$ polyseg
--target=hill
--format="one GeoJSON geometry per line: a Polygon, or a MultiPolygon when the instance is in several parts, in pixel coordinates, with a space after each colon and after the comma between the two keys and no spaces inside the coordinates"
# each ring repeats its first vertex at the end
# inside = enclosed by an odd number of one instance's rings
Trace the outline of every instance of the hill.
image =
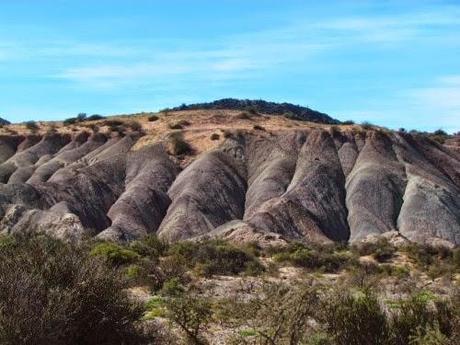
{"type": "Polygon", "coordinates": [[[132,240],[154,232],[166,240],[173,241],[207,236],[226,238],[240,242],[281,242],[293,240],[308,242],[360,241],[371,236],[393,233],[402,238],[417,242],[460,244],[460,152],[458,142],[450,138],[442,144],[424,135],[390,131],[370,126],[318,124],[269,114],[228,109],[198,109],[115,117],[66,125],[59,123],[40,123],[36,129],[22,125],[10,125],[0,129],[0,225],[4,232],[43,231],[63,237],[79,238],[88,235],[119,240],[132,240]]]}
{"type": "Polygon", "coordinates": [[[319,123],[332,124],[339,124],[340,122],[326,114],[310,109],[310,108],[288,103],[278,103],[261,100],[243,100],[230,98],[226,98],[207,103],[200,103],[188,105],[184,104],[178,107],[172,108],[173,111],[206,109],[217,109],[244,110],[257,112],[274,115],[284,115],[294,119],[319,123]]]}

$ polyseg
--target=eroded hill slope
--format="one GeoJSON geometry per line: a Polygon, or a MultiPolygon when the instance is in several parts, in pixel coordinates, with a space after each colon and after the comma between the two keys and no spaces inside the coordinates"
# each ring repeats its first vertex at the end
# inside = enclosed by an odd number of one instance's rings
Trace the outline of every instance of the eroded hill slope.
{"type": "Polygon", "coordinates": [[[444,146],[423,136],[393,132],[377,128],[365,129],[358,126],[341,126],[314,124],[271,115],[242,113],[235,110],[192,110],[159,114],[158,119],[149,114],[63,126],[50,130],[49,124],[42,124],[40,131],[33,134],[12,125],[0,137],[0,228],[2,232],[45,231],[63,237],[78,238],[87,235],[113,239],[129,240],[154,232],[161,237],[172,241],[200,236],[222,236],[245,241],[291,239],[310,241],[353,241],[394,230],[409,240],[421,242],[441,240],[460,245],[460,152],[458,142],[451,141],[444,146]]]}

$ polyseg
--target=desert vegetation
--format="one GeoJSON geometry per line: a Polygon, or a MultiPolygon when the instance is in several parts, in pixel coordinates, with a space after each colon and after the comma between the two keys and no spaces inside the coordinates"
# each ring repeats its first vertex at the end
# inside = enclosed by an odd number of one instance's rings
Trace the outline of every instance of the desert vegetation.
{"type": "Polygon", "coordinates": [[[386,239],[350,246],[344,244],[326,245],[311,245],[296,243],[283,246],[261,248],[255,242],[237,245],[221,240],[206,239],[169,244],[152,235],[124,244],[91,239],[76,243],[63,242],[44,235],[3,235],[0,239],[0,344],[9,344],[312,344],[351,345],[384,344],[412,345],[457,344],[460,327],[460,293],[458,279],[460,271],[460,253],[458,249],[407,244],[396,247],[386,239]],[[434,267],[442,267],[435,277],[430,272],[434,267]]]}

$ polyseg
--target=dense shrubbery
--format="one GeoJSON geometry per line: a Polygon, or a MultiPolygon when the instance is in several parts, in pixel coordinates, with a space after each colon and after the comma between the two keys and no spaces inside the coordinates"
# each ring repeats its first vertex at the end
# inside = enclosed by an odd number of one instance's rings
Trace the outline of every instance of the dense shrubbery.
{"type": "Polygon", "coordinates": [[[373,258],[379,262],[385,262],[391,259],[395,253],[396,249],[388,240],[384,238],[379,239],[374,241],[364,242],[359,243],[352,246],[352,250],[361,256],[372,255],[373,258]]]}
{"type": "MultiPolygon", "coordinates": [[[[413,284],[389,298],[385,281],[411,282],[408,270],[393,263],[395,248],[385,240],[349,247],[341,245],[309,245],[293,243],[285,247],[263,249],[254,244],[237,246],[221,240],[188,241],[169,245],[153,235],[125,244],[90,240],[79,244],[67,243],[41,236],[0,237],[0,344],[142,344],[178,344],[166,326],[158,327],[158,318],[168,318],[173,324],[177,334],[181,333],[189,344],[206,344],[206,329],[215,325],[227,328],[234,344],[325,345],[367,345],[371,344],[394,345],[454,345],[460,334],[460,291],[452,289],[450,296],[437,297],[413,284]],[[218,297],[201,283],[219,284],[222,279],[241,283],[237,293],[218,297]],[[125,288],[147,286],[153,295],[142,309],[128,298],[125,288]],[[307,268],[300,275],[286,280],[267,267],[278,263],[307,268]],[[373,256],[375,260],[358,261],[358,256],[373,256]],[[210,280],[213,275],[236,275],[232,278],[215,277],[210,280]],[[341,273],[333,276],[318,274],[325,272],[341,273]],[[252,277],[263,274],[261,278],[252,277]]],[[[417,267],[428,273],[432,267],[447,265],[455,272],[459,271],[459,251],[439,247],[411,245],[398,252],[398,257],[407,255],[417,267]]]]}
{"type": "Polygon", "coordinates": [[[275,253],[273,257],[275,261],[288,263],[295,266],[306,268],[312,270],[318,270],[326,272],[337,272],[353,262],[353,257],[346,251],[336,250],[339,248],[333,245],[327,246],[309,246],[299,243],[294,243],[287,247],[288,248],[273,249],[275,253]]]}
{"type": "Polygon", "coordinates": [[[307,121],[335,124],[339,122],[326,114],[310,109],[310,108],[288,103],[281,103],[269,102],[262,100],[243,100],[229,98],[221,99],[213,102],[187,105],[183,104],[180,106],[169,110],[178,111],[184,110],[215,109],[223,109],[244,110],[254,114],[261,113],[279,115],[290,114],[297,119],[307,121]]]}
{"type": "Polygon", "coordinates": [[[138,344],[147,342],[135,325],[144,311],[131,302],[124,291],[124,282],[116,271],[106,265],[103,261],[89,255],[80,247],[43,236],[31,237],[24,237],[2,239],[0,247],[0,344],[31,344],[35,345],[64,344],[138,344]]]}
{"type": "Polygon", "coordinates": [[[182,262],[199,274],[206,276],[211,276],[216,274],[223,275],[232,275],[246,272],[250,274],[256,274],[261,273],[264,269],[256,257],[247,250],[242,249],[223,241],[213,240],[215,241],[193,242],[181,242],[172,246],[169,251],[170,255],[176,258],[177,262],[182,262]]]}

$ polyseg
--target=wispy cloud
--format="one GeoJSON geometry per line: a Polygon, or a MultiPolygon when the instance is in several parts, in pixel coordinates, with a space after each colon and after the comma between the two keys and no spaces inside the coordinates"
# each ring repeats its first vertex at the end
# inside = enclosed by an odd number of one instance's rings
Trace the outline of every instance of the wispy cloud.
{"type": "Polygon", "coordinates": [[[416,104],[433,110],[442,117],[445,116],[449,119],[453,119],[454,116],[457,122],[456,126],[460,126],[460,75],[448,75],[450,76],[439,77],[431,86],[413,89],[408,92],[408,94],[416,104]]]}
{"type": "MultiPolygon", "coordinates": [[[[130,83],[141,83],[148,79],[158,82],[167,77],[184,78],[195,78],[215,80],[227,80],[238,77],[238,73],[253,73],[280,65],[289,66],[295,62],[306,63],[321,53],[349,46],[360,47],[364,44],[394,44],[431,36],[439,38],[439,28],[458,24],[459,11],[456,7],[449,11],[436,11],[428,13],[416,13],[400,15],[377,15],[324,20],[295,21],[285,26],[276,29],[247,33],[221,38],[211,43],[212,48],[156,50],[150,41],[128,49],[120,45],[102,45],[81,43],[72,46],[60,45],[44,47],[38,51],[42,54],[62,56],[83,55],[90,57],[98,56],[102,63],[88,63],[78,66],[67,67],[53,76],[80,84],[85,83],[90,87],[125,86],[130,83]],[[132,59],[117,62],[103,61],[110,58],[124,56],[129,51],[132,59]]],[[[185,42],[176,42],[180,47],[185,42]]]]}

